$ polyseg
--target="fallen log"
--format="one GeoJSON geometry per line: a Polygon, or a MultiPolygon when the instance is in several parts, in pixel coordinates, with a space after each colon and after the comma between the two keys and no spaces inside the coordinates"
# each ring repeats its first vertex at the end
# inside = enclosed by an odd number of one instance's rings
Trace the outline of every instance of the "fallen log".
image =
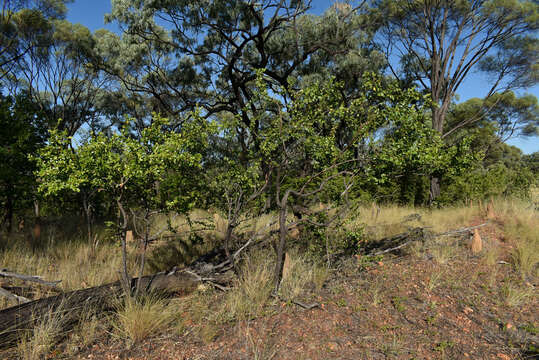
{"type": "MultiPolygon", "coordinates": [[[[0,311],[0,348],[8,347],[17,343],[23,335],[41,321],[44,321],[53,314],[61,320],[61,325],[64,333],[68,331],[89,311],[102,312],[113,308],[115,300],[123,294],[123,290],[120,281],[110,284],[68,292],[58,295],[24,303],[0,311]]],[[[190,270],[175,270],[154,274],[137,279],[133,279],[131,285],[134,290],[138,283],[142,291],[155,291],[169,293],[190,293],[203,281],[215,283],[228,283],[228,274],[217,274],[212,277],[203,277],[190,270]]]]}
{"type": "Polygon", "coordinates": [[[365,255],[379,255],[399,249],[414,241],[423,241],[426,237],[431,235],[426,228],[421,227],[417,227],[403,233],[381,239],[380,240],[368,241],[362,245],[361,252],[365,255]]]}
{"type": "Polygon", "coordinates": [[[459,229],[449,231],[442,233],[436,234],[435,237],[448,236],[452,236],[464,234],[473,232],[473,230],[483,227],[489,224],[488,220],[487,222],[474,226],[461,228],[459,229]]]}
{"type": "Polygon", "coordinates": [[[0,295],[7,298],[11,300],[17,301],[17,303],[25,303],[30,301],[30,300],[22,296],[17,295],[10,292],[2,287],[0,287],[0,295]]]}
{"type": "Polygon", "coordinates": [[[423,242],[428,239],[432,239],[445,236],[454,237],[460,237],[471,234],[477,229],[485,226],[489,224],[488,222],[474,226],[461,228],[441,233],[433,233],[427,230],[429,228],[419,227],[413,228],[406,232],[389,237],[383,238],[379,240],[369,241],[362,246],[361,252],[365,255],[372,255],[376,256],[399,250],[409,245],[414,242],[421,241],[423,242]]]}
{"type": "Polygon", "coordinates": [[[13,278],[25,281],[33,282],[38,283],[42,285],[53,287],[56,287],[61,281],[62,280],[50,281],[46,281],[41,278],[42,277],[29,275],[15,273],[10,271],[6,269],[0,269],[0,277],[13,278]]]}

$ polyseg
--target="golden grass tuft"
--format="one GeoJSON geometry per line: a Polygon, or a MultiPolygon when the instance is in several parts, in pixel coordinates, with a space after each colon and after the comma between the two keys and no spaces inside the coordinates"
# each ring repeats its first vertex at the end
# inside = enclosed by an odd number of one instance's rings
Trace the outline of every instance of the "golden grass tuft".
{"type": "Polygon", "coordinates": [[[283,278],[281,283],[280,292],[285,299],[293,299],[304,294],[306,290],[311,289],[318,291],[322,288],[329,275],[327,267],[312,261],[307,258],[306,256],[298,254],[296,251],[288,252],[288,270],[283,274],[283,278]]]}
{"type": "Polygon", "coordinates": [[[503,214],[503,226],[505,235],[509,243],[513,248],[511,254],[513,264],[517,272],[524,278],[536,278],[539,274],[539,213],[527,204],[510,202],[501,203],[503,214]]]}
{"type": "Polygon", "coordinates": [[[230,320],[244,320],[254,318],[263,314],[265,306],[270,298],[273,287],[273,263],[266,257],[264,257],[260,254],[256,254],[248,258],[242,269],[240,278],[233,289],[227,293],[223,307],[224,315],[230,320]]]}
{"type": "Polygon", "coordinates": [[[502,294],[505,300],[505,304],[511,307],[516,307],[526,303],[528,300],[537,295],[533,289],[518,286],[511,284],[506,284],[502,289],[502,294]]]}
{"type": "Polygon", "coordinates": [[[435,261],[439,264],[446,264],[450,262],[456,255],[458,250],[458,245],[455,243],[442,238],[432,242],[432,243],[429,247],[429,252],[432,256],[435,261]]]}
{"type": "Polygon", "coordinates": [[[61,304],[56,310],[48,312],[38,324],[34,328],[23,335],[20,340],[17,347],[17,352],[20,359],[27,360],[36,360],[41,359],[48,355],[53,349],[62,333],[64,323],[63,320],[63,305],[61,304]]]}
{"type": "Polygon", "coordinates": [[[159,333],[167,329],[173,322],[176,316],[176,311],[166,300],[151,294],[136,299],[128,297],[118,304],[115,316],[112,320],[112,326],[114,330],[114,334],[120,338],[128,340],[132,344],[159,333]]]}
{"type": "Polygon", "coordinates": [[[491,243],[486,243],[485,250],[482,254],[482,259],[485,264],[489,266],[495,266],[500,256],[501,252],[500,246],[495,242],[489,242],[491,243]]]}

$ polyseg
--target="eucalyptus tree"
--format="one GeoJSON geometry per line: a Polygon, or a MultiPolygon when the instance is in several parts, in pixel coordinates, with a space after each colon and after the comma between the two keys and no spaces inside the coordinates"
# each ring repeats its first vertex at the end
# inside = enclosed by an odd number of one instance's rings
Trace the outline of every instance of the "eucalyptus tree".
{"type": "Polygon", "coordinates": [[[107,91],[106,87],[111,83],[106,75],[99,72],[92,65],[95,61],[95,54],[94,49],[95,41],[93,36],[87,28],[79,24],[73,24],[65,20],[54,19],[48,22],[49,31],[43,36],[40,47],[32,48],[13,65],[13,76],[6,80],[13,92],[24,91],[29,94],[36,103],[40,105],[44,114],[61,130],[66,129],[70,135],[75,134],[80,127],[86,124],[92,126],[98,122],[102,113],[101,100],[107,91]]]}
{"type": "Polygon", "coordinates": [[[293,86],[299,86],[299,82],[291,83],[291,79],[309,80],[310,75],[328,73],[324,65],[330,65],[343,76],[361,73],[364,69],[375,68],[383,63],[382,59],[365,46],[369,33],[368,21],[360,15],[362,7],[334,6],[322,16],[309,15],[310,1],[270,0],[165,1],[112,0],[112,13],[107,16],[107,21],[115,21],[122,30],[121,38],[112,33],[101,32],[99,45],[103,71],[116,76],[127,91],[148,95],[156,100],[152,105],[152,111],[175,114],[191,110],[196,106],[202,107],[205,116],[219,118],[224,113],[242,118],[236,130],[236,137],[245,158],[251,146],[258,146],[257,133],[263,125],[251,115],[263,110],[252,101],[254,91],[252,85],[257,69],[265,69],[266,86],[270,89],[285,88],[284,96],[289,100],[293,86]]]}
{"type": "MultiPolygon", "coordinates": [[[[432,126],[444,139],[462,127],[463,123],[453,123],[450,127],[446,120],[447,114],[455,95],[466,79],[475,71],[480,71],[489,76],[490,88],[487,92],[487,98],[498,92],[519,88],[526,88],[537,83],[539,73],[538,60],[539,41],[536,34],[539,24],[539,4],[535,1],[473,0],[466,1],[434,0],[395,1],[381,0],[376,2],[376,13],[382,25],[379,34],[380,44],[390,61],[389,68],[394,76],[405,82],[416,82],[431,96],[432,102],[431,112],[432,126]]],[[[440,191],[439,182],[440,174],[432,174],[431,183],[431,200],[437,197],[440,191]]],[[[473,122],[468,119],[466,123],[473,122]]]]}
{"type": "Polygon", "coordinates": [[[0,16],[0,80],[13,74],[13,67],[21,58],[25,56],[31,51],[44,45],[43,42],[47,38],[50,31],[50,20],[57,19],[63,19],[67,11],[66,3],[72,2],[72,0],[3,0],[0,16]]]}
{"type": "Polygon", "coordinates": [[[537,98],[533,95],[529,94],[518,96],[512,91],[497,93],[485,99],[473,98],[459,104],[454,104],[449,110],[447,117],[448,127],[459,126],[462,131],[451,134],[446,138],[450,141],[455,142],[464,134],[475,133],[476,150],[488,153],[490,147],[516,137],[531,137],[539,135],[539,106],[537,98]]]}

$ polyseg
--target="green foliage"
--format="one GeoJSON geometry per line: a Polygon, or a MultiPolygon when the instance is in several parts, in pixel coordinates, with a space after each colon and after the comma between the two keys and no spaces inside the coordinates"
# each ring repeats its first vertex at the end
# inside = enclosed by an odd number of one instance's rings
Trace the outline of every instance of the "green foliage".
{"type": "MultiPolygon", "coordinates": [[[[534,1],[513,1],[495,0],[478,2],[462,1],[406,1],[380,0],[375,2],[371,16],[377,17],[382,25],[380,33],[380,47],[388,49],[388,62],[393,75],[405,86],[419,85],[431,98],[432,104],[430,114],[432,128],[439,132],[444,140],[463,127],[481,120],[480,116],[465,117],[449,123],[447,119],[451,105],[459,89],[472,72],[478,70],[484,72],[492,79],[489,92],[492,108],[501,116],[496,119],[501,131],[513,133],[515,128],[529,134],[535,132],[536,114],[531,127],[519,125],[521,114],[506,114],[516,107],[522,107],[508,93],[496,94],[498,91],[530,87],[536,84],[538,79],[537,54],[538,41],[536,31],[539,27],[539,4],[534,1]]],[[[440,195],[439,183],[440,177],[435,168],[431,176],[431,201],[440,195]]],[[[460,137],[452,141],[457,144],[460,137]]],[[[438,141],[432,138],[433,145],[438,141]]]]}
{"type": "Polygon", "coordinates": [[[516,164],[511,167],[507,167],[500,162],[484,168],[480,165],[473,169],[458,176],[450,177],[444,180],[442,194],[439,200],[442,203],[449,203],[462,202],[468,199],[483,199],[500,196],[514,196],[524,198],[529,197],[530,188],[533,184],[536,178],[530,170],[520,164],[516,164]]]}
{"type": "Polygon", "coordinates": [[[534,176],[536,180],[536,184],[539,184],[539,152],[536,152],[531,154],[522,156],[522,159],[526,167],[531,171],[534,176]]]}
{"type": "Polygon", "coordinates": [[[36,180],[33,172],[35,168],[35,162],[28,158],[28,154],[35,153],[46,141],[46,124],[38,107],[27,97],[22,94],[14,98],[0,96],[0,128],[4,130],[0,131],[0,157],[3,161],[0,165],[0,204],[5,211],[2,223],[6,222],[10,229],[14,214],[18,212],[22,212],[29,207],[35,198],[36,180]]]}
{"type": "MultiPolygon", "coordinates": [[[[40,193],[60,201],[62,209],[92,208],[109,220],[120,203],[130,209],[186,211],[196,206],[214,207],[238,221],[240,214],[275,210],[285,194],[295,216],[319,201],[338,205],[350,199],[397,201],[421,206],[427,202],[430,177],[441,179],[442,193],[439,204],[503,194],[526,195],[536,173],[535,156],[526,157],[502,143],[512,135],[535,135],[539,126],[537,99],[532,95],[518,96],[509,91],[457,105],[452,104],[459,87],[471,71],[478,70],[493,76],[497,85],[504,88],[522,88],[537,83],[537,51],[538,5],[530,1],[486,1],[471,7],[468,1],[374,1],[371,8],[335,3],[320,16],[310,15],[308,1],[163,1],[115,0],[106,21],[113,21],[124,30],[120,35],[102,29],[93,34],[82,25],[65,22],[65,0],[6,1],[0,20],[0,79],[3,92],[19,93],[18,97],[2,99],[2,119],[9,130],[2,138],[2,155],[8,159],[0,177],[3,208],[25,207],[34,196],[35,178],[40,178],[40,193]],[[378,49],[387,49],[386,34],[400,55],[387,58],[378,49]],[[58,125],[51,133],[48,146],[36,153],[46,140],[47,121],[58,125]],[[387,64],[397,80],[377,75],[387,64]],[[445,31],[454,24],[461,25],[461,31],[445,31]],[[473,39],[474,46],[465,51],[467,38],[473,39]],[[170,116],[168,120],[150,114],[154,112],[170,116]],[[372,47],[373,39],[384,43],[372,47]],[[201,108],[187,119],[184,115],[201,108]],[[33,174],[36,161],[40,170],[33,174]]],[[[341,234],[332,247],[349,250],[358,244],[360,234],[341,234]]],[[[308,232],[317,253],[328,243],[327,235],[313,227],[308,232]]]]}
{"type": "Polygon", "coordinates": [[[195,113],[190,121],[185,123],[181,133],[172,132],[166,128],[168,120],[156,115],[151,125],[141,131],[139,139],[130,135],[128,124],[119,132],[108,135],[103,132],[93,135],[84,143],[72,148],[71,144],[72,140],[64,131],[52,130],[49,144],[39,152],[37,159],[39,170],[37,174],[41,180],[39,190],[46,196],[65,192],[79,192],[84,189],[94,189],[108,195],[111,201],[121,201],[130,206],[154,209],[162,207],[184,211],[192,207],[196,198],[197,171],[201,169],[202,152],[207,144],[207,134],[213,130],[212,126],[204,121],[195,113]],[[182,187],[173,192],[170,188],[171,184],[182,187]]]}
{"type": "Polygon", "coordinates": [[[467,119],[478,119],[464,126],[447,139],[452,142],[457,142],[464,137],[469,139],[469,152],[475,155],[475,159],[471,164],[469,171],[451,175],[442,180],[442,197],[438,200],[442,203],[448,203],[470,199],[479,199],[502,195],[506,196],[529,197],[530,187],[534,184],[536,177],[533,172],[533,164],[528,161],[531,157],[523,156],[522,151],[516,147],[508,145],[502,142],[515,134],[526,134],[531,135],[535,130],[537,121],[537,99],[531,95],[517,97],[511,92],[496,94],[485,100],[475,98],[454,106],[448,117],[448,126],[463,122],[467,119]]]}

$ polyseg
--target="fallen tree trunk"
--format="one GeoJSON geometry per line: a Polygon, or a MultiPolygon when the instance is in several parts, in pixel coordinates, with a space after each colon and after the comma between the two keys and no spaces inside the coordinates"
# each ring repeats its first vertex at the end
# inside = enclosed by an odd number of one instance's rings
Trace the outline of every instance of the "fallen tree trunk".
{"type": "MultiPolygon", "coordinates": [[[[0,349],[16,344],[24,333],[32,329],[39,323],[53,317],[59,321],[64,332],[69,330],[88,312],[93,311],[97,313],[113,308],[115,300],[124,293],[120,281],[110,284],[68,292],[58,295],[29,302],[5,309],[0,312],[0,349]]],[[[175,270],[168,272],[164,272],[142,277],[140,281],[140,291],[157,291],[171,293],[188,293],[192,291],[203,281],[227,283],[227,275],[220,274],[210,278],[202,277],[192,270],[175,270]]],[[[139,283],[138,279],[133,279],[131,283],[133,290],[139,283]]]]}
{"type": "Polygon", "coordinates": [[[362,246],[361,251],[364,255],[379,255],[395,250],[399,249],[414,241],[423,241],[427,237],[432,235],[425,229],[427,228],[418,227],[410,230],[410,231],[389,237],[378,240],[368,241],[362,246]]]}
{"type": "Polygon", "coordinates": [[[377,240],[366,242],[362,247],[361,252],[365,255],[373,255],[375,256],[399,250],[412,243],[419,241],[423,242],[428,239],[432,239],[447,236],[460,237],[472,234],[474,230],[490,224],[487,222],[479,225],[452,230],[441,233],[433,233],[427,230],[428,228],[419,227],[413,228],[408,231],[407,232],[377,240]]]}
{"type": "MultiPolygon", "coordinates": [[[[113,308],[115,300],[124,293],[121,281],[86,289],[72,291],[51,297],[36,300],[5,309],[0,311],[0,349],[16,344],[24,333],[33,329],[36,325],[54,315],[58,315],[55,319],[60,319],[62,331],[67,332],[89,312],[99,313],[113,308]]],[[[219,249],[201,257],[184,269],[175,268],[170,271],[132,279],[130,285],[131,293],[143,293],[152,291],[187,294],[197,288],[200,283],[205,282],[209,283],[221,290],[227,290],[226,285],[232,281],[230,272],[241,253],[252,245],[261,237],[260,232],[268,226],[255,233],[233,254],[227,259],[219,249]]]]}
{"type": "Polygon", "coordinates": [[[7,298],[11,300],[17,301],[17,303],[25,303],[30,301],[30,300],[22,296],[17,295],[10,292],[2,287],[0,287],[0,296],[6,297],[7,298]]]}
{"type": "Polygon", "coordinates": [[[50,281],[46,281],[41,278],[42,277],[29,275],[15,273],[10,271],[6,269],[0,269],[0,277],[11,278],[19,279],[20,280],[39,283],[39,284],[52,287],[56,287],[61,281],[62,280],[50,281]]]}

